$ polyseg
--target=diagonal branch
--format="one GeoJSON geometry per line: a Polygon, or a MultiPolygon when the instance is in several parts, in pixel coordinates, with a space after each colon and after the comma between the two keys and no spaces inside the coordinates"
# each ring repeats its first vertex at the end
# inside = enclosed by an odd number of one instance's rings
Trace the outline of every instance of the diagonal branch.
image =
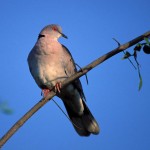
{"type": "MultiPolygon", "coordinates": [[[[78,72],[73,75],[67,79],[62,83],[62,88],[66,86],[75,80],[79,78],[84,75],[92,69],[94,68],[108,59],[113,56],[134,45],[138,43],[144,39],[145,37],[149,37],[150,35],[150,31],[147,32],[140,36],[122,45],[121,45],[117,48],[100,57],[94,61],[78,71],[78,72]]],[[[10,138],[25,122],[35,113],[50,100],[57,94],[51,90],[51,93],[46,96],[48,97],[43,98],[34,106],[21,118],[13,125],[10,129],[0,140],[0,149],[10,138]]]]}

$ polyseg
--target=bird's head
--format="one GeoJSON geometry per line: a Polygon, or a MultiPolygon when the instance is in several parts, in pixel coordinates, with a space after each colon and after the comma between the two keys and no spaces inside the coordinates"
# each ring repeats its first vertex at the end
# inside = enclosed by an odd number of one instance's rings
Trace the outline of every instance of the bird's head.
{"type": "Polygon", "coordinates": [[[39,35],[44,36],[48,36],[54,39],[57,39],[62,36],[62,37],[67,38],[67,36],[66,35],[62,33],[62,28],[58,25],[54,24],[50,24],[52,25],[49,25],[43,28],[40,33],[39,35]]]}

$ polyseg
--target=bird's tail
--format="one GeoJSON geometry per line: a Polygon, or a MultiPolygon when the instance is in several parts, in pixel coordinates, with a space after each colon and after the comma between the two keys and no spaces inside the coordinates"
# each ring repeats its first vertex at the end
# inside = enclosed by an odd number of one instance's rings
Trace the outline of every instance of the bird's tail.
{"type": "Polygon", "coordinates": [[[77,133],[81,136],[88,136],[92,133],[93,134],[98,134],[100,130],[99,127],[99,126],[97,122],[93,116],[85,102],[83,100],[84,110],[84,111],[82,115],[79,115],[72,111],[72,109],[69,109],[71,108],[67,105],[68,104],[64,102],[64,104],[68,113],[69,117],[70,118],[75,129],[77,133]]]}

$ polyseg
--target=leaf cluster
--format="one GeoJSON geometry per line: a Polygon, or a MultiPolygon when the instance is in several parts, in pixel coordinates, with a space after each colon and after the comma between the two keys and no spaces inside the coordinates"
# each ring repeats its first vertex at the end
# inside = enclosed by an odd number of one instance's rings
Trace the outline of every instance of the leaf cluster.
{"type": "Polygon", "coordinates": [[[138,70],[138,74],[140,82],[139,80],[139,88],[137,89],[141,90],[142,86],[143,83],[141,74],[140,69],[140,65],[137,59],[138,53],[138,51],[139,53],[142,49],[145,54],[150,54],[150,42],[148,38],[147,37],[145,38],[144,39],[145,42],[144,43],[140,43],[136,44],[136,45],[133,50],[134,50],[132,55],[129,51],[128,53],[128,51],[124,52],[124,55],[122,59],[125,60],[123,59],[127,59],[131,60],[128,58],[133,57],[134,57],[135,63],[136,61],[137,68],[134,66],[132,62],[131,61],[132,64],[135,68],[136,69],[138,70]]]}

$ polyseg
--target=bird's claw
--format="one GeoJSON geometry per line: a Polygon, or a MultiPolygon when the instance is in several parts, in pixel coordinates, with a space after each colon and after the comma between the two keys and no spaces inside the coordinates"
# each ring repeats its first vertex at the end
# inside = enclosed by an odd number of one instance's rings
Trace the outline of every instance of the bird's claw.
{"type": "MultiPolygon", "coordinates": [[[[54,88],[55,92],[57,92],[57,90],[60,94],[61,90],[62,84],[61,82],[57,82],[54,88]]],[[[43,97],[45,97],[49,94],[51,90],[49,89],[42,89],[42,93],[43,97]]]]}
{"type": "Polygon", "coordinates": [[[57,84],[56,82],[55,88],[55,92],[57,92],[57,90],[60,94],[61,90],[60,92],[62,85],[61,81],[60,83],[59,81],[57,84]]]}
{"type": "Polygon", "coordinates": [[[48,89],[42,89],[43,96],[46,97],[50,92],[50,90],[48,89]]]}

